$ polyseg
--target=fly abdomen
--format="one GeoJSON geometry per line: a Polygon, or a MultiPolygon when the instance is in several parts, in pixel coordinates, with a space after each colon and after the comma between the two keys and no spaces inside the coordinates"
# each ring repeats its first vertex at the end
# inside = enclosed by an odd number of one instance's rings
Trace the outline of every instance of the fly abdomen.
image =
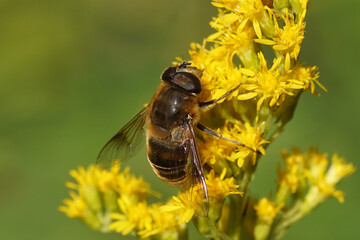
{"type": "Polygon", "coordinates": [[[172,185],[178,185],[182,183],[186,179],[187,175],[187,170],[186,172],[188,155],[189,154],[188,149],[182,145],[176,144],[171,144],[168,142],[159,142],[150,137],[148,140],[148,159],[154,170],[157,175],[165,182],[172,185]]]}
{"type": "Polygon", "coordinates": [[[156,175],[162,180],[166,183],[174,186],[178,186],[182,184],[186,179],[187,176],[186,167],[181,167],[173,169],[164,169],[153,164],[151,164],[156,175]]]}

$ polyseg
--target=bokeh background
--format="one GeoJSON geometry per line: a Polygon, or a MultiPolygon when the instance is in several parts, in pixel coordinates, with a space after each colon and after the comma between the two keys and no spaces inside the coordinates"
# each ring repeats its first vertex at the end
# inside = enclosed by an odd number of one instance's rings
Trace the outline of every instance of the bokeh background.
{"type": "MultiPolygon", "coordinates": [[[[104,143],[141,108],[143,103],[148,102],[159,83],[159,75],[177,56],[188,58],[189,43],[193,41],[199,42],[212,32],[208,23],[217,10],[206,0],[190,0],[174,1],[72,0],[52,1],[0,0],[0,238],[13,240],[32,239],[72,240],[85,239],[121,239],[121,235],[96,233],[77,220],[68,218],[56,209],[68,194],[63,182],[71,180],[68,171],[80,165],[87,166],[95,161],[98,152],[104,143]]],[[[297,108],[294,119],[289,123],[284,133],[274,142],[261,162],[251,191],[258,196],[267,196],[270,189],[275,190],[276,162],[280,160],[279,150],[299,146],[303,151],[312,146],[318,146],[321,151],[332,153],[336,152],[358,165],[360,107],[359,51],[360,33],[358,26],[360,19],[358,1],[313,0],[307,16],[307,30],[301,53],[301,61],[306,61],[308,65],[318,65],[321,73],[320,80],[329,90],[319,98],[308,93],[303,95],[297,108]]],[[[330,199],[314,212],[290,229],[285,239],[357,239],[360,234],[359,222],[360,210],[359,172],[340,183],[339,188],[346,192],[344,204],[340,204],[334,199],[330,199]]],[[[176,191],[157,179],[148,166],[144,151],[130,163],[134,172],[152,183],[155,189],[167,196],[176,191]]],[[[201,239],[195,232],[193,239],[201,239]]]]}

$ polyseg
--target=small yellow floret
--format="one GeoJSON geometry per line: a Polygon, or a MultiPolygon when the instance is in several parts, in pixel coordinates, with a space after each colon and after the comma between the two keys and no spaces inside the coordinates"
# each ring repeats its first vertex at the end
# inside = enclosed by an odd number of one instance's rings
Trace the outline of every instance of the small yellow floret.
{"type": "Polygon", "coordinates": [[[256,215],[261,219],[263,219],[263,221],[271,221],[275,218],[277,214],[280,210],[281,209],[280,207],[276,207],[275,203],[274,203],[270,201],[266,198],[263,198],[258,201],[258,202],[254,207],[256,211],[256,215]]]}

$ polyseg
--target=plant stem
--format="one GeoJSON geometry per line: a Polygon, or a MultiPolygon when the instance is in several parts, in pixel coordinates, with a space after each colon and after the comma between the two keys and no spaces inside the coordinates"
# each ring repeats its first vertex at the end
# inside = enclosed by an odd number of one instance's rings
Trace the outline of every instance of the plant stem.
{"type": "Polygon", "coordinates": [[[286,232],[289,227],[303,217],[303,215],[300,210],[303,201],[299,201],[290,209],[277,221],[273,224],[273,228],[269,237],[268,240],[278,240],[282,238],[286,232]]]}

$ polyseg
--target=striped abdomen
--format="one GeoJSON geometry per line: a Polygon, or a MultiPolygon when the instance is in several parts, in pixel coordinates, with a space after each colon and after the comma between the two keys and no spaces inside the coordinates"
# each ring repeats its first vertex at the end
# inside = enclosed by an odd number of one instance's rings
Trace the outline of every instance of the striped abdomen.
{"type": "Polygon", "coordinates": [[[189,153],[186,143],[181,145],[180,144],[165,142],[160,143],[156,141],[150,136],[147,141],[148,151],[148,159],[153,169],[157,176],[167,183],[173,185],[177,186],[182,184],[186,180],[187,174],[186,167],[187,169],[187,161],[189,153]]]}

